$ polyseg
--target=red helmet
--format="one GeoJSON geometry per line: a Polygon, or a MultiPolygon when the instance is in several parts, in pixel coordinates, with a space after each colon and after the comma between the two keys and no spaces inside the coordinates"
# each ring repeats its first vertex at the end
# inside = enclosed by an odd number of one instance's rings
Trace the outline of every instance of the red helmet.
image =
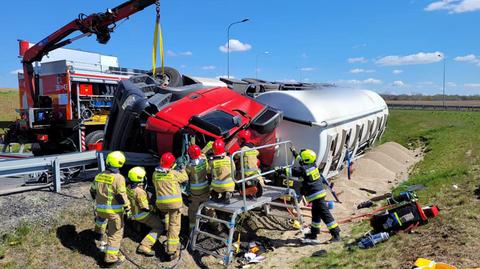
{"type": "Polygon", "coordinates": [[[193,144],[189,146],[188,151],[188,155],[189,155],[191,159],[198,159],[200,157],[201,153],[201,148],[197,145],[193,144]]]}
{"type": "Polygon", "coordinates": [[[214,155],[220,155],[225,153],[225,144],[223,140],[219,139],[217,139],[213,144],[212,148],[213,150],[214,155]]]}
{"type": "Polygon", "coordinates": [[[165,153],[161,156],[160,165],[161,168],[168,169],[172,168],[176,160],[176,159],[172,153],[168,152],[166,153],[165,153]]]}
{"type": "Polygon", "coordinates": [[[250,130],[241,130],[238,134],[238,138],[245,141],[246,142],[251,140],[252,134],[250,130]]]}

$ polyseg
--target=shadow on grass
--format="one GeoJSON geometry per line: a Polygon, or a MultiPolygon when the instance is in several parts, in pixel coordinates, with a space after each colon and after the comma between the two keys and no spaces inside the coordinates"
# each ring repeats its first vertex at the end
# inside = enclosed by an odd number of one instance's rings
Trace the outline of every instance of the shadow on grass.
{"type": "Polygon", "coordinates": [[[477,199],[480,199],[480,184],[477,188],[477,189],[474,190],[474,194],[475,194],[477,199]]]}
{"type": "Polygon", "coordinates": [[[56,233],[57,237],[60,241],[63,246],[73,251],[77,251],[83,255],[91,257],[96,261],[99,266],[104,266],[103,257],[105,256],[101,252],[97,247],[95,243],[95,239],[96,235],[95,232],[89,229],[77,233],[75,225],[65,225],[58,227],[56,233]]]}

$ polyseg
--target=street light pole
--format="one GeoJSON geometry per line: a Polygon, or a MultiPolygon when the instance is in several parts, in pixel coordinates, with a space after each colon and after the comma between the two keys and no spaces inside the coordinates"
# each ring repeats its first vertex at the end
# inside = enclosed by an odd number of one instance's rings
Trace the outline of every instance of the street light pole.
{"type": "Polygon", "coordinates": [[[446,95],[445,89],[446,91],[446,59],[444,55],[443,60],[443,105],[445,110],[446,108],[446,99],[445,101],[446,96],[445,93],[446,95]]]}
{"type": "Polygon", "coordinates": [[[233,25],[243,23],[249,21],[249,19],[247,18],[240,21],[234,22],[229,25],[227,29],[227,78],[230,78],[230,69],[229,65],[230,61],[230,29],[233,25]]]}
{"type": "Polygon", "coordinates": [[[264,55],[269,55],[270,53],[269,51],[265,51],[265,52],[257,54],[256,57],[256,67],[255,72],[256,70],[256,74],[255,78],[258,79],[258,62],[259,56],[264,55]]]}

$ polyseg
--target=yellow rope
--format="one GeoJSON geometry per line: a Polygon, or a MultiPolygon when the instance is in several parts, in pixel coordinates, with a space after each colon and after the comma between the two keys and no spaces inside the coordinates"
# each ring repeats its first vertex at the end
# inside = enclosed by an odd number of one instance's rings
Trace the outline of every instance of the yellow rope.
{"type": "Polygon", "coordinates": [[[162,74],[164,74],[164,53],[163,40],[163,36],[160,21],[160,11],[159,4],[157,4],[157,12],[155,24],[154,36],[152,52],[152,71],[154,75],[156,73],[157,61],[157,49],[159,46],[160,50],[160,58],[161,62],[162,74]]]}

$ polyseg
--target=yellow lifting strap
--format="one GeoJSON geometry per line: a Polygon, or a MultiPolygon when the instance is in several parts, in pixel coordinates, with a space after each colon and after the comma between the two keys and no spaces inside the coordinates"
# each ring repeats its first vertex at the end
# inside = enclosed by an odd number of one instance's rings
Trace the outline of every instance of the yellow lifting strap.
{"type": "Polygon", "coordinates": [[[156,17],[154,35],[152,54],[152,71],[154,75],[156,73],[157,61],[157,48],[160,47],[160,56],[161,62],[162,74],[164,74],[164,56],[163,37],[160,22],[160,3],[158,0],[156,3],[156,17]]]}

